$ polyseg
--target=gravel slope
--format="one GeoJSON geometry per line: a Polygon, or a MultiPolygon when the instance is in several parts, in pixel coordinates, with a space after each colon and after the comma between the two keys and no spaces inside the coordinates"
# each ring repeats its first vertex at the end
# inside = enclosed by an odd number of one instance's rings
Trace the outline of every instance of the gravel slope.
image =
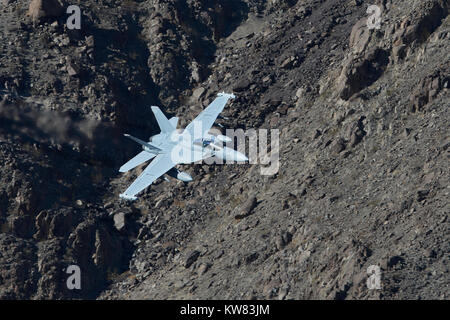
{"type": "Polygon", "coordinates": [[[82,30],[66,30],[65,2],[60,10],[28,11],[30,1],[4,0],[0,5],[0,173],[0,299],[420,299],[448,299],[449,207],[448,199],[450,32],[447,0],[380,1],[333,0],[275,1],[235,0],[219,5],[211,1],[83,1],[82,30]],[[145,167],[120,175],[117,169],[140,149],[120,136],[123,132],[144,138],[158,132],[149,107],[157,104],[170,116],[179,116],[183,127],[221,91],[235,92],[236,97],[224,110],[225,119],[217,120],[226,128],[280,130],[279,172],[271,176],[261,175],[261,164],[180,166],[195,178],[192,183],[158,181],[133,204],[122,203],[117,197],[145,167]],[[81,267],[82,290],[67,290],[65,268],[73,263],[81,267]],[[367,6],[375,3],[382,9],[380,30],[367,28],[367,6]],[[381,268],[381,290],[367,289],[368,267],[374,265],[381,268]]]}

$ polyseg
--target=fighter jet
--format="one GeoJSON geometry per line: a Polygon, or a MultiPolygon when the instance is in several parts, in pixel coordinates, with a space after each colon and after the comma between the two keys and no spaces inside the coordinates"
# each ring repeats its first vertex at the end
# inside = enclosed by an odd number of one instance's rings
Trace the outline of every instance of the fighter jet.
{"type": "Polygon", "coordinates": [[[228,137],[221,135],[213,135],[208,133],[229,99],[236,97],[232,94],[219,93],[215,100],[205,109],[184,129],[177,129],[178,117],[168,119],[156,105],[151,107],[160,128],[161,132],[153,136],[146,142],[127,134],[124,135],[141,145],[144,150],[122,166],[119,171],[126,172],[145,162],[154,159],[120,197],[126,200],[133,201],[137,199],[136,195],[152,184],[157,179],[165,174],[182,181],[187,182],[194,180],[190,175],[175,168],[175,165],[193,163],[214,156],[227,161],[245,162],[249,160],[243,153],[227,147],[223,144],[232,140],[228,137]]]}

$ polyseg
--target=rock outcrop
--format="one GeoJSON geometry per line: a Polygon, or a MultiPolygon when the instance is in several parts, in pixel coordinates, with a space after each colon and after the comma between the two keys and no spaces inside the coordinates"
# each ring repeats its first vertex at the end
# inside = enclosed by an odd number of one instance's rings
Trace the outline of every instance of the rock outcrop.
{"type": "Polygon", "coordinates": [[[49,18],[53,18],[61,16],[65,11],[63,6],[60,0],[31,0],[29,6],[28,12],[28,16],[32,19],[33,22],[39,22],[44,19],[49,18]]]}
{"type": "Polygon", "coordinates": [[[331,0],[279,1],[234,0],[230,1],[82,1],[82,30],[69,30],[65,25],[65,2],[33,1],[3,1],[0,10],[0,264],[0,299],[271,299],[448,299],[448,186],[449,60],[450,32],[447,0],[385,0],[372,2],[381,8],[380,28],[369,29],[366,1],[331,0]],[[249,142],[258,140],[257,164],[231,165],[179,165],[195,179],[190,183],[157,180],[132,204],[120,200],[119,195],[143,171],[144,165],[122,175],[117,169],[139,151],[139,147],[122,139],[126,131],[145,140],[159,131],[149,105],[159,105],[168,116],[178,116],[182,128],[223,91],[236,93],[216,122],[221,129],[243,129],[249,142]],[[67,287],[68,267],[79,266],[82,290],[67,287]],[[380,267],[382,290],[367,288],[368,269],[380,267]],[[280,159],[270,163],[262,152],[267,141],[267,150],[280,159]],[[264,174],[271,165],[275,169],[271,175],[264,174]]]}

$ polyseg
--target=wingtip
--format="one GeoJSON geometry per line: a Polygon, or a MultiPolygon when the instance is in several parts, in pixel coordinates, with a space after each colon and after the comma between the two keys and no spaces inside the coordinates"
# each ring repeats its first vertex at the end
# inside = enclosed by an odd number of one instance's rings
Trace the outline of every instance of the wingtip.
{"type": "Polygon", "coordinates": [[[224,96],[230,98],[235,99],[235,95],[232,93],[228,93],[222,92],[217,94],[219,95],[217,96],[224,96]]]}
{"type": "Polygon", "coordinates": [[[119,197],[125,200],[129,201],[133,201],[137,200],[137,197],[133,196],[131,196],[124,194],[120,194],[119,197]]]}

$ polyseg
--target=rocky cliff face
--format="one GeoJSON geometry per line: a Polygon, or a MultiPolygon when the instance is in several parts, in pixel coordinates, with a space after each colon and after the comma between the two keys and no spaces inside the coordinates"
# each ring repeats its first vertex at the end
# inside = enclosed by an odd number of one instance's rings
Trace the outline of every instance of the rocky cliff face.
{"type": "Polygon", "coordinates": [[[450,30],[447,1],[276,0],[190,1],[83,1],[81,30],[71,30],[66,27],[68,1],[6,0],[0,7],[0,299],[100,298],[104,299],[181,298],[229,299],[254,298],[283,299],[448,299],[449,206],[448,185],[450,30]],[[160,181],[146,190],[134,204],[120,202],[118,196],[144,167],[123,175],[117,169],[139,150],[120,136],[126,132],[144,138],[159,131],[148,106],[159,105],[169,116],[179,116],[183,127],[221,91],[234,92],[237,96],[226,108],[219,122],[227,128],[280,130],[280,169],[276,175],[262,176],[260,164],[181,166],[195,178],[190,184],[160,181]],[[74,264],[81,268],[81,290],[69,290],[66,285],[68,266],[74,264]],[[367,268],[374,264],[381,268],[381,290],[367,289],[367,268]],[[367,6],[376,4],[380,9],[381,28],[368,28],[367,6]]]}

